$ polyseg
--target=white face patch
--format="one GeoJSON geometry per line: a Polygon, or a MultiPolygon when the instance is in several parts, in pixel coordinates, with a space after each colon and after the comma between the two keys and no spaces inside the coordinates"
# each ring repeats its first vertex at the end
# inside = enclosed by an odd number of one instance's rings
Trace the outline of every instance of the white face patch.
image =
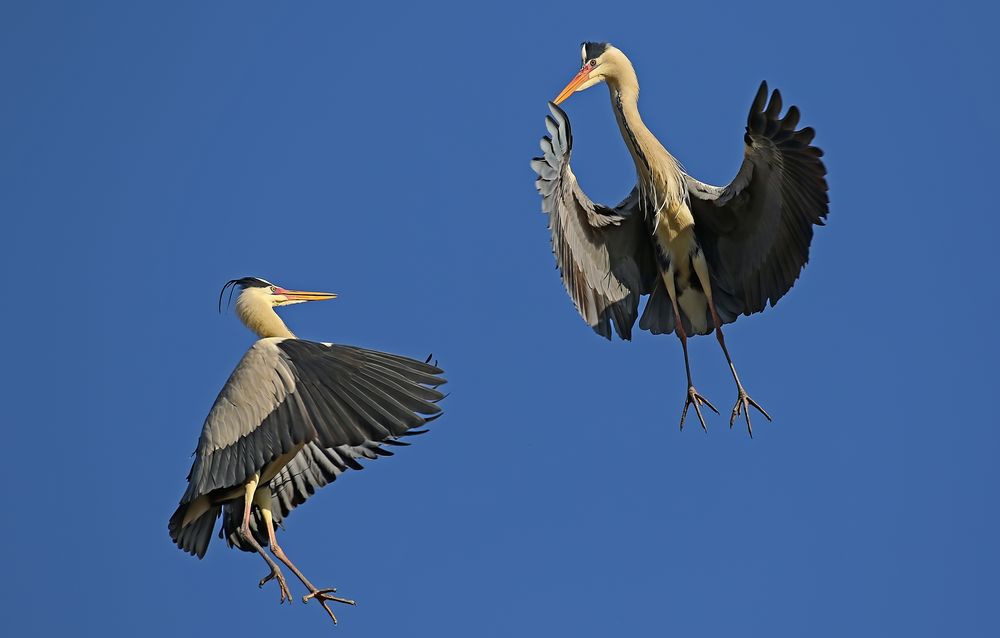
{"type": "Polygon", "coordinates": [[[239,304],[241,300],[246,299],[246,303],[257,304],[262,304],[272,305],[273,297],[269,287],[261,287],[255,286],[245,288],[241,293],[237,303],[239,304]]]}

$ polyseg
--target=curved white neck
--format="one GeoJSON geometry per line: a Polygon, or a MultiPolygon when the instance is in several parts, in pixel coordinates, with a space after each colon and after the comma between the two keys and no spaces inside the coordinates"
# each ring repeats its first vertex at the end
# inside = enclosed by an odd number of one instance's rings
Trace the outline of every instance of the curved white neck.
{"type": "Polygon", "coordinates": [[[608,79],[612,105],[622,136],[632,156],[643,195],[657,212],[667,205],[672,209],[684,200],[685,188],[681,166],[644,123],[638,111],[638,82],[632,66],[622,64],[618,74],[608,79]]]}
{"type": "Polygon", "coordinates": [[[290,338],[296,338],[276,313],[268,300],[262,296],[244,293],[236,300],[236,314],[247,327],[261,338],[279,337],[290,338]]]}

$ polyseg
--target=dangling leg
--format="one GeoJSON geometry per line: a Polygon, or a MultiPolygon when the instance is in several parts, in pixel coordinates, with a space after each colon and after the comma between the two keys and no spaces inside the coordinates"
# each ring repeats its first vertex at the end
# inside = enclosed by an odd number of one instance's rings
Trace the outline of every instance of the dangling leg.
{"type": "Polygon", "coordinates": [[[273,577],[277,579],[281,592],[281,604],[286,600],[291,600],[291,595],[284,577],[276,563],[270,558],[254,538],[249,526],[249,521],[252,505],[256,499],[256,490],[259,480],[259,475],[255,475],[245,486],[244,511],[242,522],[239,532],[241,538],[260,554],[271,569],[271,573],[260,581],[259,588],[273,577]]]}
{"type": "Polygon", "coordinates": [[[749,407],[753,405],[768,421],[772,421],[770,415],[755,401],[747,394],[739,378],[729,353],[725,342],[721,323],[714,305],[710,280],[707,263],[703,253],[699,247],[692,257],[693,265],[706,296],[717,338],[726,358],[738,388],[738,398],[731,415],[730,428],[738,416],[743,415],[748,429],[748,433],[752,438],[752,427],[749,415],[749,407]]]}
{"type": "MultiPolygon", "coordinates": [[[[265,497],[257,501],[263,515],[268,534],[269,542],[272,553],[294,573],[311,593],[303,597],[303,603],[307,603],[310,598],[316,598],[330,616],[335,625],[338,621],[334,613],[327,605],[327,601],[339,602],[344,604],[357,605],[354,600],[328,595],[337,592],[335,588],[318,590],[298,569],[287,557],[281,548],[277,543],[274,531],[270,494],[268,490],[265,497]]],[[[267,581],[268,577],[262,583],[267,581]]]]}
{"type": "Polygon", "coordinates": [[[674,281],[674,271],[672,263],[662,275],[672,306],[675,319],[675,331],[682,345],[688,388],[680,422],[680,430],[683,427],[688,409],[693,405],[703,430],[707,431],[707,427],[699,406],[704,405],[719,415],[718,410],[705,398],[699,394],[693,385],[690,369],[686,335],[681,318],[674,281]]]}

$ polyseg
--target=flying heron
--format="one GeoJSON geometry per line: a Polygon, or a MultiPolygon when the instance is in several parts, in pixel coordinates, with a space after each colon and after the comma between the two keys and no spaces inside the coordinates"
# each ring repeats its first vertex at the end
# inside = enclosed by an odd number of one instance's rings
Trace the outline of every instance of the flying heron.
{"type": "Polygon", "coordinates": [[[681,428],[691,405],[706,430],[701,405],[719,411],[694,388],[686,346],[688,335],[715,333],[737,386],[738,397],[730,418],[730,427],[742,413],[751,436],[750,406],[770,420],[771,416],[745,391],[727,348],[721,326],[774,305],[791,288],[808,259],[814,225],[822,225],[828,213],[827,187],[821,149],[811,145],[815,132],[810,128],[796,129],[801,113],[792,105],[781,118],[782,98],[776,89],[768,99],[767,83],[762,81],[748,115],[743,163],[728,187],[711,186],[690,177],[644,124],[638,110],[639,81],[628,57],[609,43],[582,43],[582,68],[555,99],[545,123],[550,135],[541,139],[543,156],[532,160],[544,212],[548,214],[554,253],[565,287],[582,317],[599,334],[610,339],[612,323],[620,338],[628,340],[637,317],[640,297],[650,295],[638,326],[655,334],[676,332],[683,349],[688,388],[680,422],[681,428]],[[637,185],[619,205],[610,207],[592,202],[580,188],[569,164],[573,138],[567,114],[557,106],[572,94],[603,82],[609,87],[612,109],[637,172],[637,185]]]}
{"type": "Polygon", "coordinates": [[[338,621],[326,601],[355,605],[352,600],[331,595],[337,590],[316,588],[291,562],[277,542],[274,528],[296,507],[347,469],[362,469],[358,461],[392,454],[381,445],[408,445],[398,438],[424,432],[420,427],[441,415],[437,402],[444,396],[435,388],[445,382],[438,366],[397,355],[354,347],[298,339],[274,311],[275,307],[336,298],[332,293],[287,290],[260,278],[247,277],[225,283],[218,303],[227,290],[241,289],[235,311],[244,324],[259,336],[228,379],[206,418],[188,477],[188,486],[167,526],[172,540],[183,550],[202,559],[207,549],[217,518],[222,515],[221,537],[240,550],[258,552],[271,570],[259,583],[260,587],[274,578],[280,587],[280,603],[292,598],[281,570],[262,548],[266,546],[309,590],[302,602],[317,599],[334,622],[338,621]]]}

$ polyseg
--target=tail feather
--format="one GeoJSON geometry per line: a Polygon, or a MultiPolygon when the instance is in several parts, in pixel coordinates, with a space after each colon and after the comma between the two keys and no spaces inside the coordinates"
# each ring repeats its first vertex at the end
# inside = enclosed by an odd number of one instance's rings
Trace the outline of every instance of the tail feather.
{"type": "Polygon", "coordinates": [[[171,538],[179,548],[188,553],[196,556],[200,559],[204,557],[211,539],[216,520],[220,516],[221,507],[217,505],[211,507],[197,519],[183,526],[181,525],[189,504],[182,504],[169,520],[168,529],[171,538]]]}
{"type": "MultiPolygon", "coordinates": [[[[255,548],[245,541],[239,532],[242,522],[244,508],[242,501],[228,501],[223,506],[222,524],[219,531],[219,537],[225,539],[229,547],[233,547],[246,552],[256,552],[255,548]]],[[[253,537],[262,548],[268,546],[269,540],[262,512],[258,506],[254,505],[251,510],[251,515],[249,521],[250,530],[253,537]]],[[[280,511],[274,511],[273,516],[273,523],[279,527],[281,523],[280,511]]]]}

